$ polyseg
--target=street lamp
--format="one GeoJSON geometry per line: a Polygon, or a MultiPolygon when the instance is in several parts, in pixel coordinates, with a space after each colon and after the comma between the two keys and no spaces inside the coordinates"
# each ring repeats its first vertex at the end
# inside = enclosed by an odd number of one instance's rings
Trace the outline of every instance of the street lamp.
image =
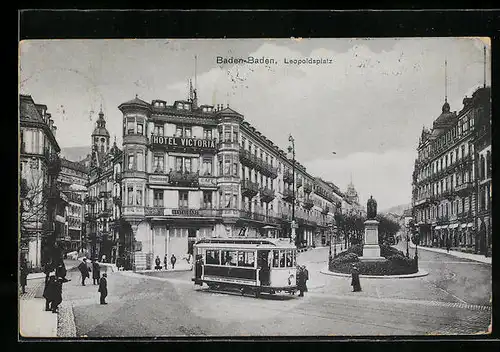
{"type": "Polygon", "coordinates": [[[332,228],[332,230],[334,242],[334,257],[336,257],[336,238],[337,234],[336,231],[336,227],[333,223],[332,228]]]}
{"type": "Polygon", "coordinates": [[[295,232],[295,178],[295,150],[294,139],[292,135],[290,134],[288,139],[291,144],[289,145],[288,150],[292,155],[292,213],[291,234],[291,240],[295,242],[296,235],[295,232]]]}

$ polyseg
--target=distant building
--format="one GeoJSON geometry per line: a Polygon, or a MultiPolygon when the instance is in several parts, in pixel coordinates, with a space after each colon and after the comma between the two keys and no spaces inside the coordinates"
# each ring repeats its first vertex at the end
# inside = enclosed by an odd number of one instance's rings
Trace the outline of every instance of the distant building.
{"type": "Polygon", "coordinates": [[[19,137],[20,146],[19,173],[21,185],[20,242],[21,255],[26,258],[30,267],[39,268],[46,262],[53,258],[55,245],[64,235],[64,211],[67,199],[59,190],[56,180],[61,169],[61,162],[58,155],[60,148],[56,140],[56,129],[51,118],[51,114],[47,112],[47,106],[35,103],[30,95],[20,95],[20,132],[19,137]]]}
{"type": "Polygon", "coordinates": [[[366,215],[366,211],[364,207],[359,203],[359,196],[357,191],[354,185],[351,180],[347,187],[346,191],[344,193],[342,208],[345,214],[351,214],[362,217],[366,215]]]}

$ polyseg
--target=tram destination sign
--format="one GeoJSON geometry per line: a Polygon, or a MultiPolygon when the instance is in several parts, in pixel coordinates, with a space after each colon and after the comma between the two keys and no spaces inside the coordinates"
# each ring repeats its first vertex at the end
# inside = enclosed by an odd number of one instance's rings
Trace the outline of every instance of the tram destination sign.
{"type": "Polygon", "coordinates": [[[171,150],[180,149],[198,150],[209,151],[216,151],[216,143],[215,139],[202,139],[196,138],[174,137],[169,137],[157,136],[153,135],[151,138],[151,144],[154,146],[161,146],[171,150]]]}

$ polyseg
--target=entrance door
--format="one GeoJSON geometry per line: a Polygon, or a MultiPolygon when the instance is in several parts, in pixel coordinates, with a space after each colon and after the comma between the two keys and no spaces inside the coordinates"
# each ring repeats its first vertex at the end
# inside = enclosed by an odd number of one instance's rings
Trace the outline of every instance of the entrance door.
{"type": "Polygon", "coordinates": [[[270,271],[269,254],[270,250],[259,250],[257,253],[257,268],[260,268],[259,277],[260,282],[262,286],[269,286],[270,282],[270,271]]]}
{"type": "Polygon", "coordinates": [[[193,247],[196,241],[196,229],[190,229],[192,228],[188,229],[188,255],[189,253],[192,257],[193,255],[193,247]]]}

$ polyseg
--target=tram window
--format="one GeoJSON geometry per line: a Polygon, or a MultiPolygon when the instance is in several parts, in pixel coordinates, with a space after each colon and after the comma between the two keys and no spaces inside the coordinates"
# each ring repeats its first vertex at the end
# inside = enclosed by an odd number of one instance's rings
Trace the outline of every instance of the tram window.
{"type": "Polygon", "coordinates": [[[238,266],[245,267],[254,267],[255,262],[254,253],[255,252],[243,251],[239,251],[238,254],[238,266]]]}
{"type": "Polygon", "coordinates": [[[292,267],[292,251],[287,250],[286,253],[286,267],[292,267]]]}
{"type": "Polygon", "coordinates": [[[236,266],[237,264],[237,251],[222,251],[221,262],[222,265],[232,266],[236,266]]]}
{"type": "Polygon", "coordinates": [[[211,264],[218,265],[220,264],[219,257],[219,250],[207,250],[206,253],[206,264],[211,264]]]}
{"type": "Polygon", "coordinates": [[[281,251],[280,252],[280,268],[285,267],[285,251],[283,250],[281,251]]]}
{"type": "Polygon", "coordinates": [[[296,260],[296,252],[294,249],[292,252],[292,258],[293,262],[292,266],[295,267],[297,265],[296,260]]]}
{"type": "Polygon", "coordinates": [[[279,251],[277,250],[273,250],[273,267],[277,268],[278,266],[279,268],[279,251]]]}

